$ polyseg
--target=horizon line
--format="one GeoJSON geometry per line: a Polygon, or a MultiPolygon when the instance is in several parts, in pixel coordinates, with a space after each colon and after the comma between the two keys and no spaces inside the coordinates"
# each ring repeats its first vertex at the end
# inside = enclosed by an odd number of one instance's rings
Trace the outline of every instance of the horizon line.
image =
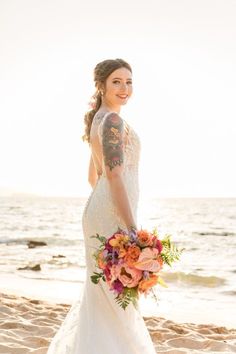
{"type": "MultiPolygon", "coordinates": [[[[53,195],[47,194],[41,194],[26,192],[15,192],[3,194],[0,193],[0,198],[4,198],[4,197],[8,198],[21,197],[44,198],[79,198],[88,198],[90,194],[93,190],[89,193],[85,195],[57,194],[53,195]]],[[[143,194],[143,199],[147,198],[150,199],[154,198],[165,199],[218,199],[236,199],[236,196],[230,196],[224,195],[226,196],[214,195],[216,196],[208,195],[198,195],[200,196],[192,195],[163,195],[159,195],[143,194]]]]}

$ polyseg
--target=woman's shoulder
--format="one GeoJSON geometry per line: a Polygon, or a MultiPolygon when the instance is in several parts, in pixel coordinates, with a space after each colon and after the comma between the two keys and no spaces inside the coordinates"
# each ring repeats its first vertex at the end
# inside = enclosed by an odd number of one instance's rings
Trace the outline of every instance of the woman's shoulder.
{"type": "Polygon", "coordinates": [[[98,110],[97,115],[95,114],[94,118],[100,123],[101,123],[100,126],[110,126],[115,125],[113,126],[120,125],[118,126],[126,125],[125,121],[121,116],[121,115],[114,111],[99,112],[98,110]]]}
{"type": "Polygon", "coordinates": [[[94,118],[101,119],[101,120],[106,117],[116,117],[122,119],[122,117],[117,112],[113,111],[100,111],[98,110],[95,114],[94,118]]]}
{"type": "Polygon", "coordinates": [[[122,132],[123,130],[127,134],[130,128],[128,124],[117,112],[113,111],[108,111],[106,112],[97,112],[98,114],[99,124],[98,129],[98,133],[100,137],[102,136],[104,132],[112,131],[114,133],[115,130],[122,132]]]}

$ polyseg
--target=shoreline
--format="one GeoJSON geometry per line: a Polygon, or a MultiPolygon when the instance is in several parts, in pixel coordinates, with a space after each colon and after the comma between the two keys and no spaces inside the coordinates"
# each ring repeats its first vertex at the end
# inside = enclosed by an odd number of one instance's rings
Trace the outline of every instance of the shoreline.
{"type": "MultiPolygon", "coordinates": [[[[232,303],[225,303],[215,311],[217,304],[214,300],[203,303],[197,302],[197,298],[189,299],[183,297],[184,294],[176,296],[176,290],[170,288],[171,293],[165,289],[159,288],[160,302],[158,305],[150,295],[147,299],[143,296],[139,299],[140,308],[142,315],[148,317],[161,317],[181,323],[186,322],[193,322],[196,324],[202,324],[218,326],[224,326],[228,328],[236,328],[236,310],[232,303]]],[[[0,292],[11,295],[27,297],[31,299],[39,300],[49,302],[55,304],[65,304],[70,305],[79,298],[84,282],[75,282],[56,280],[38,279],[16,274],[0,273],[0,292]]]]}
{"type": "MultiPolygon", "coordinates": [[[[0,298],[0,326],[1,330],[0,351],[1,354],[26,354],[30,353],[41,354],[46,354],[48,346],[52,338],[60,326],[70,308],[70,304],[56,303],[43,300],[39,300],[13,294],[7,294],[1,291],[0,298]]],[[[207,352],[214,353],[236,353],[236,329],[229,329],[223,326],[217,326],[209,324],[180,323],[160,317],[152,316],[143,316],[148,329],[156,348],[157,353],[170,353],[174,354],[203,353],[207,352]]]]}

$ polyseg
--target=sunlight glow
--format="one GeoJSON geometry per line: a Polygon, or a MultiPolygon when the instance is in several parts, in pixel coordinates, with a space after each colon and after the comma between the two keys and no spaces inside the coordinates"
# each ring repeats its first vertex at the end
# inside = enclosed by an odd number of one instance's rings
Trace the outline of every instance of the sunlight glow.
{"type": "Polygon", "coordinates": [[[0,59],[0,93],[2,98],[0,108],[0,157],[1,161],[0,184],[0,193],[23,192],[43,195],[86,196],[92,191],[87,181],[87,173],[89,153],[88,146],[80,140],[83,133],[83,118],[90,96],[94,93],[93,78],[93,68],[98,62],[107,58],[125,58],[133,67],[133,79],[134,93],[127,106],[122,108],[121,114],[136,130],[142,141],[142,154],[140,168],[141,188],[143,195],[168,196],[236,197],[234,157],[236,129],[235,119],[236,75],[236,26],[235,21],[236,5],[232,2],[199,1],[197,9],[194,2],[176,1],[147,1],[142,6],[132,0],[128,4],[122,0],[115,12],[108,0],[101,0],[98,5],[93,2],[69,2],[65,5],[62,1],[38,2],[36,9],[33,1],[14,1],[1,3],[0,19],[2,55],[0,59]]]}

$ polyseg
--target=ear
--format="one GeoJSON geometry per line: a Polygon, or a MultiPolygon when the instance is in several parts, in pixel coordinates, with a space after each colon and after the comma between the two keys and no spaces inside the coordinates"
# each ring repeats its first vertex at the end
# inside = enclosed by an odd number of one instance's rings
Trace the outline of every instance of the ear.
{"type": "Polygon", "coordinates": [[[100,85],[99,83],[98,89],[100,92],[104,92],[105,94],[105,86],[102,82],[100,85]]]}

